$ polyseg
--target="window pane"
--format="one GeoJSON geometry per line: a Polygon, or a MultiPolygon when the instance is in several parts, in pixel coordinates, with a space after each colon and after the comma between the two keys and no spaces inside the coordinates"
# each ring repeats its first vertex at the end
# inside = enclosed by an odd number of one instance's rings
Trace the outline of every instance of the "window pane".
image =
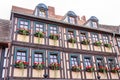
{"type": "Polygon", "coordinates": [[[21,60],[21,57],[19,56],[17,56],[17,60],[21,60]]]}

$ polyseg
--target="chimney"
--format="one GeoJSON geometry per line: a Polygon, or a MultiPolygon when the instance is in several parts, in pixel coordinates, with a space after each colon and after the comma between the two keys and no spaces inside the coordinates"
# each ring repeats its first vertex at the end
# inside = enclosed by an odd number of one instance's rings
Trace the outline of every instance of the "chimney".
{"type": "Polygon", "coordinates": [[[86,18],[87,17],[83,16],[82,15],[81,20],[86,22],[86,18]]]}
{"type": "Polygon", "coordinates": [[[54,7],[48,6],[48,12],[49,16],[54,16],[55,15],[55,11],[54,7]]]}

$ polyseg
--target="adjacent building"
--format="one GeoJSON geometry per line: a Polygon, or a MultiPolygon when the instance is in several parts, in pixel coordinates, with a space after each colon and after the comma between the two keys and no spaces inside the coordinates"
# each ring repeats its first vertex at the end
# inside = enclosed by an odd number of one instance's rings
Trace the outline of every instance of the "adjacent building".
{"type": "Polygon", "coordinates": [[[12,7],[10,20],[0,20],[0,28],[2,28],[0,34],[0,69],[1,67],[0,74],[0,80],[38,80],[42,79],[55,80],[59,79],[60,80],[100,80],[120,80],[119,64],[120,58],[120,36],[119,31],[120,26],[105,25],[99,24],[99,20],[94,16],[91,16],[87,21],[85,16],[80,17],[72,11],[68,11],[64,16],[57,15],[56,16],[54,7],[48,6],[42,3],[41,3],[36,6],[34,10],[13,6],[12,7]],[[1,42],[1,39],[5,39],[3,40],[1,42]]]}

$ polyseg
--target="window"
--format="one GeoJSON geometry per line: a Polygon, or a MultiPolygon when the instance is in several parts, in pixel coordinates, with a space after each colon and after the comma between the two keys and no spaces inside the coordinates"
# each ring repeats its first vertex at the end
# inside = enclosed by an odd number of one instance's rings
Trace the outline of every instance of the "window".
{"type": "Polygon", "coordinates": [[[92,38],[93,42],[99,41],[98,40],[98,35],[96,34],[92,34],[92,38]]]}
{"type": "Polygon", "coordinates": [[[35,54],[34,52],[34,62],[43,62],[43,54],[41,53],[36,52],[35,54]]]}
{"type": "Polygon", "coordinates": [[[69,22],[73,24],[75,24],[75,18],[73,17],[69,17],[69,22]]]}
{"type": "Polygon", "coordinates": [[[91,64],[91,58],[87,57],[84,58],[84,63],[85,67],[89,66],[93,66],[91,64]]]}
{"type": "Polygon", "coordinates": [[[44,17],[46,17],[45,11],[44,10],[40,10],[39,12],[39,16],[44,17]]]}
{"type": "Polygon", "coordinates": [[[108,43],[109,41],[108,36],[107,35],[103,35],[103,41],[104,43],[108,43]]]}
{"type": "Polygon", "coordinates": [[[68,39],[76,37],[74,35],[74,31],[72,30],[68,30],[68,39]]]}
{"type": "Polygon", "coordinates": [[[35,31],[45,32],[44,31],[44,24],[36,23],[35,26],[35,31]]]}
{"type": "Polygon", "coordinates": [[[81,32],[80,34],[80,38],[82,42],[83,40],[87,39],[87,34],[85,32],[81,32]]]}
{"type": "Polygon", "coordinates": [[[96,22],[92,22],[92,26],[95,28],[97,28],[97,23],[96,22]]]}
{"type": "Polygon", "coordinates": [[[120,38],[117,38],[118,47],[120,47],[120,38]]]}
{"type": "Polygon", "coordinates": [[[19,60],[22,61],[26,61],[26,51],[17,51],[16,56],[16,60],[19,61],[19,60]]]}
{"type": "Polygon", "coordinates": [[[97,61],[97,66],[100,67],[100,66],[104,66],[103,59],[101,58],[97,58],[96,63],[97,61]]]}
{"type": "Polygon", "coordinates": [[[115,63],[114,59],[108,59],[108,65],[110,69],[111,69],[115,67],[115,63]]]}
{"type": "Polygon", "coordinates": [[[28,51],[29,49],[21,47],[16,48],[18,47],[15,48],[14,60],[16,61],[20,61],[18,60],[23,61],[28,61],[28,51]]]}
{"type": "Polygon", "coordinates": [[[50,33],[55,34],[57,34],[57,27],[55,26],[50,26],[50,33]]]}
{"type": "Polygon", "coordinates": [[[76,56],[71,56],[71,66],[76,66],[74,65],[78,66],[78,61],[76,56]]]}
{"type": "Polygon", "coordinates": [[[29,28],[29,21],[24,19],[19,19],[19,28],[29,29],[27,28],[29,28]]]}
{"type": "Polygon", "coordinates": [[[55,54],[50,54],[50,63],[58,63],[57,55],[55,54]]]}

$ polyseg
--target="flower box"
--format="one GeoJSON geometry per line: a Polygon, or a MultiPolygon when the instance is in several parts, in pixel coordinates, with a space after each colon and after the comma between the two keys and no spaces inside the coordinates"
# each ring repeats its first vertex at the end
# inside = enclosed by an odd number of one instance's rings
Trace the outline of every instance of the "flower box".
{"type": "Polygon", "coordinates": [[[50,39],[57,40],[59,39],[59,35],[57,34],[53,34],[51,33],[49,37],[50,39]]]}
{"type": "Polygon", "coordinates": [[[45,35],[45,33],[43,32],[38,31],[33,35],[36,37],[43,38],[45,35]]]}
{"type": "Polygon", "coordinates": [[[91,41],[87,39],[83,39],[85,40],[81,41],[81,44],[88,45],[90,42],[91,41]]]}
{"type": "Polygon", "coordinates": [[[39,62],[41,63],[37,62],[34,62],[33,68],[39,70],[43,70],[44,68],[44,62],[39,62]]]}
{"type": "Polygon", "coordinates": [[[17,31],[18,34],[25,35],[29,35],[30,33],[30,31],[24,28],[18,28],[17,31]]]}
{"type": "Polygon", "coordinates": [[[102,43],[99,41],[97,41],[93,43],[95,46],[101,46],[102,43]]]}
{"type": "Polygon", "coordinates": [[[59,70],[60,68],[60,64],[58,63],[51,63],[50,65],[49,63],[49,68],[52,70],[59,70]]]}
{"type": "Polygon", "coordinates": [[[106,47],[111,48],[112,47],[111,43],[107,43],[103,45],[106,47]]]}
{"type": "Polygon", "coordinates": [[[113,73],[117,73],[120,69],[120,68],[116,67],[112,68],[110,71],[113,73]]]}
{"type": "Polygon", "coordinates": [[[71,70],[75,72],[79,72],[81,70],[81,66],[75,66],[77,65],[73,66],[72,66],[71,70]]]}
{"type": "Polygon", "coordinates": [[[15,63],[15,67],[18,68],[23,69],[27,67],[28,66],[28,62],[24,61],[16,61],[15,63]]]}
{"type": "Polygon", "coordinates": [[[87,66],[86,69],[87,72],[93,72],[94,71],[94,67],[92,66],[87,66]]]}
{"type": "Polygon", "coordinates": [[[108,71],[107,67],[101,66],[99,66],[99,70],[98,71],[102,73],[104,73],[108,71]]]}
{"type": "Polygon", "coordinates": [[[67,40],[69,41],[68,42],[72,43],[76,43],[77,42],[75,38],[71,38],[67,40]]]}

